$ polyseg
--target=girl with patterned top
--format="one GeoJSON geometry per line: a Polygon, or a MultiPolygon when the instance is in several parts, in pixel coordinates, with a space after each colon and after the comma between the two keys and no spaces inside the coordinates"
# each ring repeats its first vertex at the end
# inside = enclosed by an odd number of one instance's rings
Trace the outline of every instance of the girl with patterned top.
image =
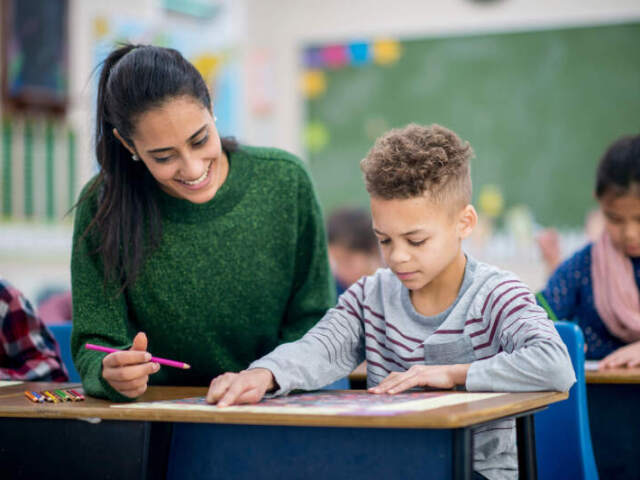
{"type": "Polygon", "coordinates": [[[546,308],[552,318],[575,320],[584,331],[587,347],[587,359],[601,359],[599,369],[639,366],[640,360],[640,135],[619,138],[608,149],[602,158],[597,170],[595,193],[605,218],[605,229],[596,241],[580,250],[558,267],[549,280],[545,289],[537,295],[539,303],[546,308]]]}

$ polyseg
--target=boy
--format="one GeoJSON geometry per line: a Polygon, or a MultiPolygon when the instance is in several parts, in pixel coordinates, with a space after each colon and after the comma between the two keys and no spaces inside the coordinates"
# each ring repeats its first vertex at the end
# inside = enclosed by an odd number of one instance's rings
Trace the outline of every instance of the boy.
{"type": "MultiPolygon", "coordinates": [[[[470,161],[472,149],[454,133],[438,125],[427,126],[409,125],[403,129],[392,130],[378,140],[361,164],[370,200],[374,231],[380,243],[383,257],[388,267],[358,281],[341,296],[336,307],[332,309],[300,340],[280,346],[239,374],[227,373],[212,380],[206,400],[221,406],[259,401],[268,390],[280,396],[294,389],[316,389],[347,374],[366,357],[368,386],[371,393],[398,393],[413,387],[451,388],[463,384],[470,391],[499,391],[568,390],[576,380],[566,348],[543,309],[538,306],[531,291],[512,274],[474,260],[463,253],[461,243],[472,231],[478,219],[471,201],[470,161]]],[[[474,469],[489,480],[517,478],[517,457],[513,419],[482,427],[474,433],[474,469]]]]}
{"type": "Polygon", "coordinates": [[[327,222],[328,250],[332,271],[336,280],[337,292],[339,296],[350,286],[364,276],[372,275],[381,266],[380,255],[376,238],[371,227],[371,218],[365,209],[354,207],[346,207],[335,210],[331,213],[327,222]]]}
{"type": "Polygon", "coordinates": [[[29,301],[16,289],[6,281],[0,277],[0,380],[45,381],[68,381],[68,376],[66,370],[61,360],[58,344],[50,332],[36,314],[29,301]]]}

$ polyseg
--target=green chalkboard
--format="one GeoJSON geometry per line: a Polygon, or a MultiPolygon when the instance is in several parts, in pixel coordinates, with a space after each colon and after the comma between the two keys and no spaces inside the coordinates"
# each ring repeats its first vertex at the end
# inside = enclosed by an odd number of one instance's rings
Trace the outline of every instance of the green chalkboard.
{"type": "Polygon", "coordinates": [[[586,212],[594,206],[592,191],[596,164],[607,145],[620,135],[638,133],[640,129],[640,23],[582,28],[432,38],[400,42],[401,52],[397,62],[385,65],[365,61],[360,67],[349,64],[336,68],[325,67],[326,89],[319,96],[306,100],[306,125],[322,125],[324,140],[308,151],[308,159],[325,211],[346,204],[366,205],[367,200],[358,164],[382,130],[415,122],[427,124],[439,123],[452,129],[471,143],[476,153],[471,165],[475,200],[482,185],[497,184],[503,192],[506,207],[521,204],[529,204],[537,221],[544,225],[581,226],[586,212]]]}

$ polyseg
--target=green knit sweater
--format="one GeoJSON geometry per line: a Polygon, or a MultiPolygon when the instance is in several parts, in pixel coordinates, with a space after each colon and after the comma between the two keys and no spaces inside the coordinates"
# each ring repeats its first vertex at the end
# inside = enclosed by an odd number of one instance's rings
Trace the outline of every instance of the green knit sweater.
{"type": "Polygon", "coordinates": [[[134,285],[116,298],[116,285],[103,286],[103,269],[101,257],[90,254],[96,246],[89,237],[80,242],[80,236],[96,213],[96,195],[81,203],[76,213],[71,267],[73,302],[72,350],[75,364],[88,394],[117,401],[128,400],[110,386],[101,376],[104,353],[86,350],[83,344],[91,343],[124,349],[129,348],[137,331],[145,331],[149,340],[148,350],[154,355],[186,362],[193,368],[184,370],[164,366],[149,379],[151,385],[208,385],[212,378],[223,372],[240,370],[278,345],[301,337],[335,302],[334,288],[328,265],[325,233],[320,209],[307,171],[297,158],[280,150],[243,147],[229,156],[229,176],[211,201],[201,205],[172,197],[157,189],[157,196],[162,212],[163,236],[159,246],[145,263],[134,285]]]}

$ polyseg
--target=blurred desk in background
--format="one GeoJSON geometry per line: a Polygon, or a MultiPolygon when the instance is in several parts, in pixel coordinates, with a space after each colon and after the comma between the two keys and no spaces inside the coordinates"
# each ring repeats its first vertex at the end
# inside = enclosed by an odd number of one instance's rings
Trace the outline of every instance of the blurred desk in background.
{"type": "Polygon", "coordinates": [[[614,369],[602,371],[587,371],[586,375],[589,418],[592,442],[597,467],[601,479],[611,479],[640,480],[640,470],[637,465],[640,451],[638,440],[640,432],[640,367],[630,369],[614,369]]]}

